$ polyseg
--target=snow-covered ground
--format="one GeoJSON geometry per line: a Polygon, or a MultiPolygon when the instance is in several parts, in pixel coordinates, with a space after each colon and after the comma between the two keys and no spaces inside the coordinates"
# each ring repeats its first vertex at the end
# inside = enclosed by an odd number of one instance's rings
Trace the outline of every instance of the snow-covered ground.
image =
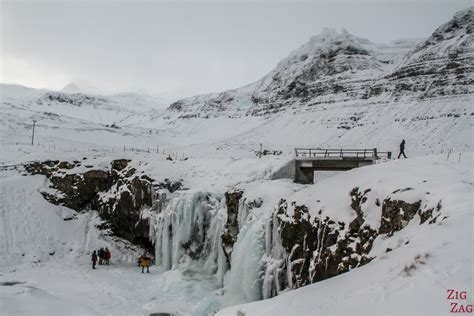
{"type": "MultiPolygon", "coordinates": [[[[228,178],[216,187],[202,184],[201,189],[213,189],[215,194],[222,194],[230,177],[234,186],[244,190],[249,201],[260,197],[265,203],[247,217],[243,230],[253,231],[258,237],[261,224],[282,197],[322,209],[334,218],[343,220],[352,214],[348,203],[350,189],[355,186],[374,189],[373,199],[384,196],[400,188],[411,187],[416,190],[399,193],[398,197],[410,201],[421,199],[431,206],[442,202],[442,215],[447,217],[442,223],[434,225],[420,225],[414,222],[390,238],[378,240],[371,254],[378,256],[368,265],[337,277],[284,294],[272,299],[222,310],[221,315],[236,315],[238,309],[248,315],[275,314],[279,315],[342,314],[382,314],[388,312],[416,314],[447,314],[450,306],[446,296],[448,288],[472,292],[472,271],[474,267],[472,255],[472,167],[473,155],[463,153],[459,162],[459,153],[452,153],[447,161],[447,155],[422,157],[370,166],[335,175],[312,186],[296,185],[284,180],[273,181],[257,179],[241,183],[232,171],[232,164],[238,170],[249,168],[260,160],[215,164],[206,161],[206,170],[219,169],[214,178],[228,178]],[[395,249],[385,254],[385,248],[395,249]],[[413,265],[407,273],[404,269],[413,265]]],[[[134,261],[139,254],[94,227],[100,221],[93,212],[77,214],[66,208],[48,204],[39,193],[48,184],[43,176],[22,176],[15,171],[2,171],[0,181],[1,217],[0,306],[7,315],[45,315],[66,314],[89,315],[146,315],[153,312],[170,312],[178,314],[198,313],[241,302],[247,299],[245,288],[249,286],[252,266],[245,266],[258,243],[254,237],[242,238],[235,251],[235,267],[224,276],[224,288],[220,288],[218,276],[202,272],[204,268],[188,262],[176,265],[171,271],[155,265],[151,269],[151,274],[141,274],[134,261]],[[92,270],[90,266],[90,251],[105,246],[112,250],[112,265],[92,270]],[[73,215],[76,219],[64,221],[73,215]]],[[[160,167],[143,166],[158,175],[160,167]]],[[[257,168],[251,172],[265,176],[265,171],[257,168]]],[[[369,212],[368,222],[377,217],[369,212]]],[[[199,189],[197,180],[192,185],[199,189]]],[[[141,159],[147,161],[145,154],[141,159]]]]}

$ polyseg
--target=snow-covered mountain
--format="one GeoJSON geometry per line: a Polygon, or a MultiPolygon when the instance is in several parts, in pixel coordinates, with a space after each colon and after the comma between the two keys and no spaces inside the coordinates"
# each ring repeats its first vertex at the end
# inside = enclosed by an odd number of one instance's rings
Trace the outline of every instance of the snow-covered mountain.
{"type": "Polygon", "coordinates": [[[144,113],[158,107],[162,107],[161,100],[144,94],[130,93],[121,93],[110,95],[103,95],[84,93],[74,84],[70,84],[60,91],[55,91],[29,88],[17,85],[4,84],[0,84],[0,96],[3,106],[8,107],[12,107],[42,113],[50,113],[57,115],[110,125],[119,122],[132,115],[139,113],[144,113]]]}
{"type": "Polygon", "coordinates": [[[388,104],[395,102],[414,102],[444,96],[460,96],[472,93],[472,67],[474,51],[472,30],[473,18],[473,7],[456,14],[453,19],[440,27],[426,41],[408,40],[395,41],[389,44],[378,44],[351,34],[344,29],[340,33],[332,29],[326,29],[320,34],[314,37],[279,63],[276,68],[260,80],[241,88],[184,99],[171,104],[170,109],[187,116],[194,115],[202,117],[224,115],[262,115],[283,111],[295,111],[320,110],[338,103],[359,101],[361,106],[375,103],[388,104]]]}

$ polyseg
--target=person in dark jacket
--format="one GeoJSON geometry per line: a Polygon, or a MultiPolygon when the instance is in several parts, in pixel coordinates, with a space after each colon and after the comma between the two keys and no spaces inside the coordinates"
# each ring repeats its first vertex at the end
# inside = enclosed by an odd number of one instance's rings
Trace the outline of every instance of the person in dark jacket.
{"type": "Polygon", "coordinates": [[[105,252],[105,250],[101,247],[98,253],[99,261],[99,265],[100,265],[104,264],[105,252]]]}
{"type": "Polygon", "coordinates": [[[95,269],[96,269],[96,268],[97,256],[96,251],[94,250],[91,257],[92,263],[92,268],[95,269]]]}
{"type": "Polygon", "coordinates": [[[398,159],[400,159],[400,157],[402,154],[404,158],[407,158],[404,151],[405,149],[405,140],[401,140],[403,141],[400,144],[400,152],[398,156],[398,159]]]}

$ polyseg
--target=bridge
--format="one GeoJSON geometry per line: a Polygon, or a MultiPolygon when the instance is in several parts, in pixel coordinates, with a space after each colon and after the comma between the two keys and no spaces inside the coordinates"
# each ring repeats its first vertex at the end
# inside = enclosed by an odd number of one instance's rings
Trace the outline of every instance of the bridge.
{"type": "Polygon", "coordinates": [[[295,148],[295,159],[291,161],[284,166],[273,175],[272,179],[287,178],[293,178],[296,183],[306,184],[310,184],[314,183],[314,175],[315,171],[343,171],[368,165],[374,164],[377,159],[391,159],[391,152],[379,152],[376,148],[370,149],[332,149],[310,148],[295,148]]]}

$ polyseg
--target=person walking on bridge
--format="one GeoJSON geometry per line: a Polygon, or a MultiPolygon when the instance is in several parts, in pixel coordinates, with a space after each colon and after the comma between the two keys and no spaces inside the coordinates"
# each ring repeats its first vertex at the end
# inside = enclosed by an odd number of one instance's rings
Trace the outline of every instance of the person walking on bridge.
{"type": "Polygon", "coordinates": [[[91,257],[92,263],[92,269],[96,269],[97,255],[95,250],[94,250],[91,257]]]}
{"type": "Polygon", "coordinates": [[[398,159],[400,159],[400,157],[402,154],[404,158],[407,158],[404,151],[405,149],[405,141],[404,138],[400,144],[400,152],[398,156],[398,159]]]}

